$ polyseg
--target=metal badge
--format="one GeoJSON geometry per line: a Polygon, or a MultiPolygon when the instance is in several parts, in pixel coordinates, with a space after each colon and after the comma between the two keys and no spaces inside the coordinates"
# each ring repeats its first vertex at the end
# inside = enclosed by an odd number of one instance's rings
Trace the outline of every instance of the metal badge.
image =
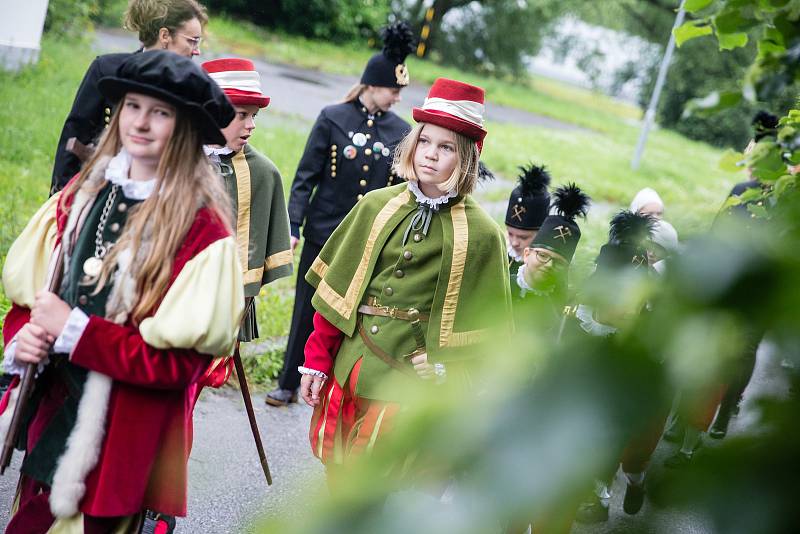
{"type": "Polygon", "coordinates": [[[385,145],[381,142],[380,141],[376,141],[373,145],[373,151],[377,153],[378,152],[382,152],[385,147],[385,145]]]}
{"type": "Polygon", "coordinates": [[[367,141],[367,137],[363,133],[359,132],[353,135],[352,140],[355,146],[361,147],[365,146],[367,141]]]}
{"type": "Polygon", "coordinates": [[[345,158],[350,160],[354,159],[357,155],[357,149],[352,145],[347,145],[343,150],[343,154],[345,158]]]}
{"type": "Polygon", "coordinates": [[[383,149],[382,147],[381,153],[384,157],[388,157],[389,156],[391,152],[390,152],[389,148],[385,147],[383,149]]]}

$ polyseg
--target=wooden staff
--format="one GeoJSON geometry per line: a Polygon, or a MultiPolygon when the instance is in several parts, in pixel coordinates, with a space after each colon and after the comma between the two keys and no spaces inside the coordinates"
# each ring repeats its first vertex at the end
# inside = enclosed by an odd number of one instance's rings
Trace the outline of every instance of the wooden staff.
{"type": "Polygon", "coordinates": [[[268,485],[272,485],[272,479],[260,433],[257,423],[246,377],[239,349],[239,342],[237,341],[234,352],[233,359],[250,425],[261,464],[268,485]]]}
{"type": "MultiPolygon", "coordinates": [[[[13,414],[0,456],[0,475],[4,474],[5,470],[9,465],[20,434],[22,423],[22,417],[24,413],[33,389],[35,376],[38,364],[30,363],[26,365],[24,375],[19,386],[19,391],[13,414]]],[[[48,286],[48,291],[57,293],[60,287],[64,256],[63,248],[59,248],[55,263],[52,277],[48,286]]]]}

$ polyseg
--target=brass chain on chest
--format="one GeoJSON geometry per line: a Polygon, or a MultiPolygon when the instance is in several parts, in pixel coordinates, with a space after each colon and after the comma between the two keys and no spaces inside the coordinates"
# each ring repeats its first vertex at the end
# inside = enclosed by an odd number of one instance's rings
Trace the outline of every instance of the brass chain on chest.
{"type": "Polygon", "coordinates": [[[101,212],[100,218],[95,235],[95,248],[93,256],[86,259],[83,264],[83,270],[86,275],[92,278],[96,278],[102,270],[103,263],[103,259],[112,248],[114,243],[105,244],[103,241],[103,233],[112,209],[119,187],[118,185],[114,184],[101,212]]]}

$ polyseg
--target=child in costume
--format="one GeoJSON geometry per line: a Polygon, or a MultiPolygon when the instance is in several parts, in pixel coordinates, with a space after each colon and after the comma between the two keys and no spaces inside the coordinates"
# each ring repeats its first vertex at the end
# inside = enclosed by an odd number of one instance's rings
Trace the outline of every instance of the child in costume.
{"type": "Polygon", "coordinates": [[[505,220],[508,244],[507,248],[509,271],[512,280],[516,277],[517,271],[523,263],[523,252],[531,243],[549,212],[550,204],[550,196],[547,189],[551,181],[551,177],[544,166],[536,166],[531,163],[526,167],[520,167],[519,184],[511,193],[508,204],[505,220]]]}
{"type": "Polygon", "coordinates": [[[308,341],[301,385],[302,398],[314,408],[310,436],[313,453],[326,464],[337,464],[377,447],[403,401],[383,386],[391,376],[399,380],[442,379],[475,351],[475,345],[487,339],[493,326],[511,329],[510,298],[504,242],[500,229],[470,195],[477,183],[480,151],[486,132],[483,125],[484,89],[468,84],[441,78],[434,83],[422,107],[412,110],[417,125],[398,147],[393,170],[409,182],[368,193],[333,234],[308,272],[307,281],[317,289],[314,298],[314,330],[308,341]],[[499,298],[499,313],[486,314],[487,305],[499,298]]]}
{"type": "MultiPolygon", "coordinates": [[[[232,352],[243,311],[242,277],[230,221],[231,207],[223,186],[203,153],[203,143],[225,143],[220,131],[233,119],[234,110],[219,87],[191,60],[166,51],[136,53],[121,64],[115,75],[100,79],[99,91],[118,105],[104,136],[83,171],[39,210],[10,249],[3,272],[3,285],[13,305],[4,322],[5,370],[19,375],[27,364],[39,364],[33,395],[24,407],[25,422],[19,445],[26,453],[21,469],[17,509],[5,532],[115,532],[166,531],[165,517],[186,515],[187,465],[192,442],[191,411],[195,384],[215,356],[232,352]]],[[[18,387],[7,392],[9,404],[0,419],[0,428],[7,429],[18,387]]]]}
{"type": "Polygon", "coordinates": [[[529,246],[524,249],[523,258],[524,262],[512,276],[512,296],[519,299],[534,300],[546,300],[556,316],[560,316],[562,308],[566,304],[569,267],[581,236],[580,229],[576,221],[577,216],[586,217],[590,201],[589,197],[573,183],[557,188],[553,195],[553,208],[556,212],[545,219],[529,246]]]}

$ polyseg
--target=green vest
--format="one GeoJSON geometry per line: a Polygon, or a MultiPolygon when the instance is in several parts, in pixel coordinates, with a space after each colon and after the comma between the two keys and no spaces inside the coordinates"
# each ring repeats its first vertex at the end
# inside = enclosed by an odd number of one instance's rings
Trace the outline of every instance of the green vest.
{"type": "MultiPolygon", "coordinates": [[[[321,314],[347,336],[336,358],[334,373],[342,383],[358,359],[364,356],[356,391],[364,397],[388,400],[378,386],[385,377],[400,373],[373,354],[357,332],[358,306],[374,296],[380,305],[405,309],[414,307],[431,318],[424,326],[425,346],[430,362],[454,362],[480,354],[475,345],[489,339],[492,332],[507,332],[511,330],[511,309],[504,238],[498,226],[471,197],[456,197],[434,214],[427,235],[415,238],[413,230],[404,246],[403,237],[418,206],[406,183],[371,192],[362,199],[329,239],[306,276],[307,281],[316,288],[312,303],[321,314]]],[[[365,332],[380,349],[411,368],[405,357],[417,348],[410,322],[365,314],[362,319],[365,332]]]]}

